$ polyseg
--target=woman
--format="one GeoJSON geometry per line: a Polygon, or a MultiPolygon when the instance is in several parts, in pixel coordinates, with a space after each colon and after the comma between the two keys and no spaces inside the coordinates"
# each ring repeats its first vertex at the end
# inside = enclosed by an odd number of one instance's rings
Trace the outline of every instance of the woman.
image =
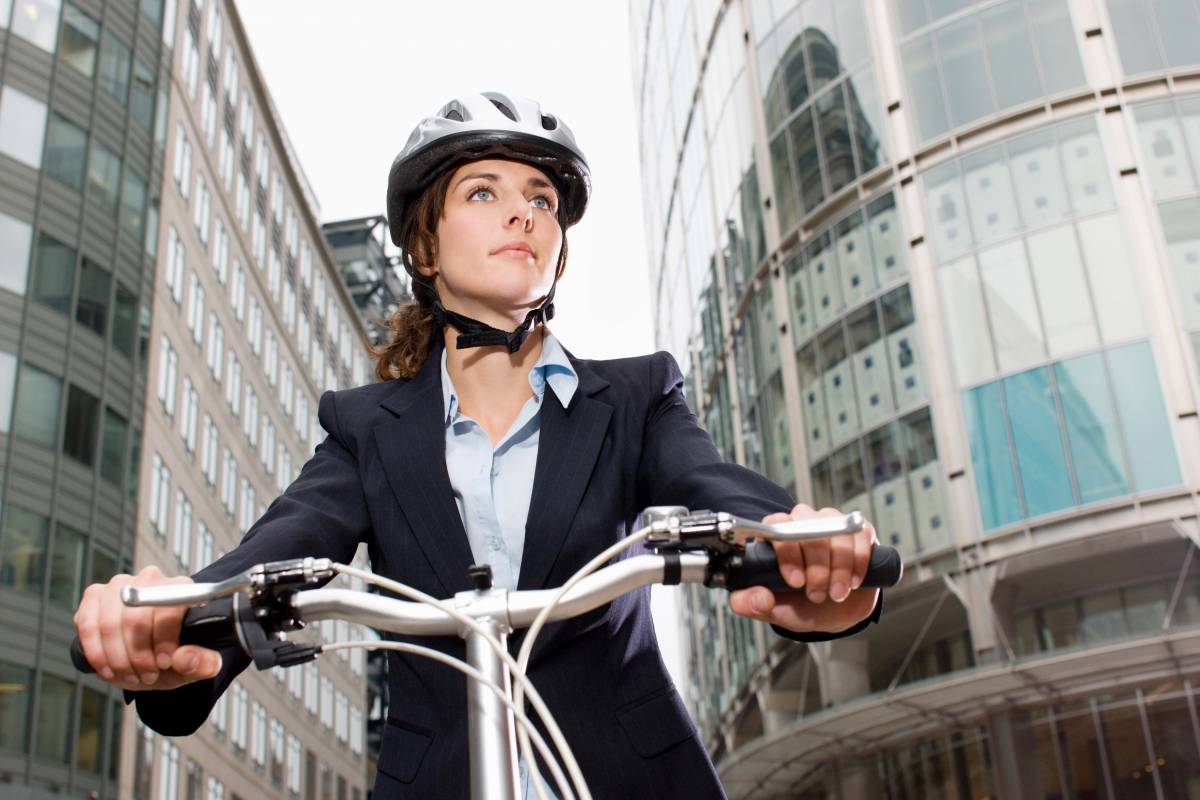
{"type": "MultiPolygon", "coordinates": [[[[415,301],[395,314],[392,342],[378,353],[379,383],[322,396],[318,414],[328,436],[294,482],[231,552],[193,577],[217,580],[264,561],[314,555],[349,562],[359,542],[367,542],[374,570],[441,598],[468,588],[469,564],[490,562],[500,588],[557,587],[594,555],[628,533],[640,508],[664,504],[715,508],[772,522],[837,512],[794,506],[785,491],[753,472],[724,463],[683,400],[680,370],[668,354],[608,361],[578,360],[565,351],[544,324],[553,316],[554,285],[566,266],[565,230],[581,218],[590,192],[588,167],[568,128],[531,101],[492,93],[456,99],[419,125],[392,166],[387,199],[391,233],[413,278],[415,301]]],[[[661,661],[649,613],[649,590],[643,588],[581,618],[548,627],[534,651],[529,673],[570,741],[596,797],[721,797],[718,779],[661,661]]],[[[202,724],[216,699],[248,662],[244,655],[177,645],[182,609],[127,609],[118,600],[121,586],[185,581],[148,569],[88,587],[75,619],[87,657],[103,678],[128,690],[146,724],[167,735],[188,735],[202,724]]],[[[464,679],[440,665],[393,652],[389,654],[389,712],[375,789],[380,797],[463,797],[467,793],[464,679]]],[[[778,548],[782,574],[796,592],[775,596],[763,587],[732,594],[734,612],[773,623],[780,634],[809,642],[853,632],[879,616],[878,591],[860,588],[874,536],[869,528],[860,534],[778,548]]],[[[461,639],[421,641],[462,656],[461,639]]]]}

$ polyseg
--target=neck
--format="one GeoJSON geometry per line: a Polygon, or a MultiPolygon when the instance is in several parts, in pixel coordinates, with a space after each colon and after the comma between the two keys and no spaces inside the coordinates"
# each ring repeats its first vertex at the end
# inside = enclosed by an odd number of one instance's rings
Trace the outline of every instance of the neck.
{"type": "Polygon", "coordinates": [[[464,411],[478,409],[486,400],[503,399],[513,402],[519,397],[522,403],[531,393],[528,377],[531,370],[540,357],[545,329],[540,325],[529,334],[518,351],[511,354],[501,346],[458,349],[457,340],[459,333],[451,324],[443,330],[447,357],[447,370],[458,394],[464,411]]]}

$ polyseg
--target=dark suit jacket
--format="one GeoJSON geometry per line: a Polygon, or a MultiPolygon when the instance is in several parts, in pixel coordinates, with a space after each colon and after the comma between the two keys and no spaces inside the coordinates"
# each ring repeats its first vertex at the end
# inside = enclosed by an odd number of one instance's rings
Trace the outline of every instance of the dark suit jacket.
{"type": "MultiPolygon", "coordinates": [[[[639,509],[663,503],[722,510],[754,518],[793,507],[792,498],[777,485],[742,467],[725,463],[684,402],[681,373],[670,354],[604,361],[573,360],[580,386],[567,409],[548,391],[542,407],[540,440],[518,589],[559,586],[594,555],[630,532],[639,509]]],[[[195,575],[197,581],[221,579],[265,561],[314,555],[348,563],[360,541],[368,544],[373,570],[441,598],[469,588],[467,569],[473,558],[452,494],[445,463],[438,347],[413,380],[380,383],[321,396],[318,418],[328,435],[292,485],[274,501],[237,548],[195,575]]],[[[582,617],[546,627],[531,658],[530,676],[567,736],[596,798],[723,798],[715,771],[660,657],[650,613],[648,586],[582,617]]],[[[378,762],[377,798],[465,798],[468,794],[465,677],[437,663],[392,652],[388,654],[389,714],[378,762]]],[[[243,654],[228,650],[220,676],[168,692],[134,692],[140,717],[152,728],[167,735],[189,735],[204,723],[213,703],[249,662],[243,654]]],[[[463,640],[449,637],[418,642],[464,657],[463,640]]]]}

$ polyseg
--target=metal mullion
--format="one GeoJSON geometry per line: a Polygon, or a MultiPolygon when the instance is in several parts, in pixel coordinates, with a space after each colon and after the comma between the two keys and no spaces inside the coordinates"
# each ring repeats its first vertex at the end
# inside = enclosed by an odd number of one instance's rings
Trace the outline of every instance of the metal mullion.
{"type": "Polygon", "coordinates": [[[1072,794],[1068,786],[1067,778],[1068,772],[1066,759],[1062,749],[1054,707],[1050,706],[1047,711],[1047,720],[1056,763],[1059,789],[1063,798],[1071,798],[1072,794]]]}
{"type": "Polygon", "coordinates": [[[1186,680],[1184,682],[1185,697],[1187,701],[1197,755],[1200,756],[1200,719],[1197,714],[1195,692],[1190,681],[1186,680]]]}
{"type": "Polygon", "coordinates": [[[1067,431],[1067,423],[1065,411],[1058,385],[1056,369],[1052,369],[1056,362],[1049,362],[1046,366],[1056,414],[1061,422],[1059,432],[1060,442],[1063,447],[1064,457],[1068,472],[1068,477],[1076,507],[1083,506],[1081,490],[1067,431]]]}
{"type": "Polygon", "coordinates": [[[1089,697],[1089,704],[1094,730],[1105,786],[1109,800],[1118,800],[1113,785],[1111,770],[1108,757],[1104,729],[1100,716],[1098,704],[1095,697],[1089,697]]]}
{"type": "Polygon", "coordinates": [[[1186,555],[1174,588],[1171,599],[1164,617],[1161,630],[1166,632],[1169,628],[1175,612],[1184,587],[1191,562],[1196,551],[1195,546],[1188,546],[1186,555]]]}
{"type": "Polygon", "coordinates": [[[1137,706],[1142,726],[1142,730],[1144,742],[1151,767],[1150,772],[1153,779],[1157,800],[1164,800],[1164,794],[1156,755],[1150,730],[1150,726],[1143,692],[1139,687],[1136,691],[1137,706]]]}

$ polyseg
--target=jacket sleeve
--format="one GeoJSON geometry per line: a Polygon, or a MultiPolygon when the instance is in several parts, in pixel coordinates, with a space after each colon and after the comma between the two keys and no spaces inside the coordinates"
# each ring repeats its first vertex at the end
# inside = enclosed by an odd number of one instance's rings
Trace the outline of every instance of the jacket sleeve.
{"type": "MultiPolygon", "coordinates": [[[[302,469],[298,477],[247,532],[237,547],[191,577],[198,582],[222,580],[263,562],[312,556],[347,563],[354,557],[358,544],[369,536],[370,523],[355,456],[339,429],[334,392],[324,392],[318,406],[318,420],[328,434],[302,469]]],[[[191,735],[205,722],[214,703],[251,660],[237,648],[222,650],[222,669],[215,678],[196,682],[173,690],[125,692],[126,702],[136,702],[138,715],[147,726],[167,736],[191,735]]]]}
{"type": "MultiPolygon", "coordinates": [[[[724,462],[708,434],[702,429],[696,416],[688,407],[682,391],[683,376],[673,356],[662,350],[649,358],[649,384],[653,394],[646,417],[638,479],[639,507],[654,505],[682,505],[694,510],[705,509],[718,510],[757,520],[771,513],[790,511],[796,503],[786,490],[759,474],[742,466],[724,462]]],[[[776,633],[785,638],[805,642],[825,641],[857,633],[879,619],[882,608],[882,597],[871,616],[854,627],[840,633],[798,633],[772,625],[776,633]]]]}

